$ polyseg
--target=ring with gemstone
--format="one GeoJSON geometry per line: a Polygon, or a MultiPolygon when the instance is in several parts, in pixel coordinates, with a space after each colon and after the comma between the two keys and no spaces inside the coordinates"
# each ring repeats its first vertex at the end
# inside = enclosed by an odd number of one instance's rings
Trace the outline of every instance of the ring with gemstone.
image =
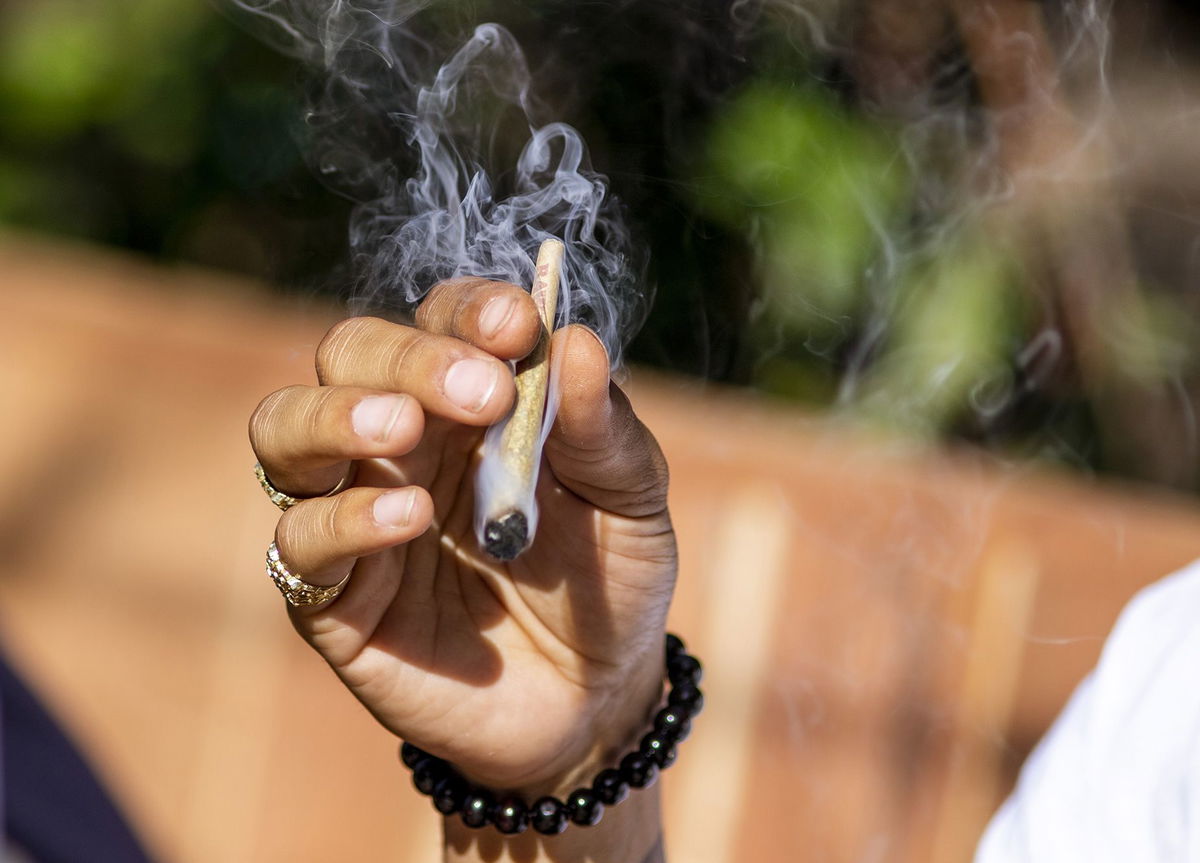
{"type": "Polygon", "coordinates": [[[340,595],[350,579],[350,572],[334,586],[319,586],[308,583],[292,572],[281,559],[276,542],[272,541],[268,547],[266,555],[266,572],[289,604],[295,607],[305,607],[318,605],[332,601],[340,595]]]}

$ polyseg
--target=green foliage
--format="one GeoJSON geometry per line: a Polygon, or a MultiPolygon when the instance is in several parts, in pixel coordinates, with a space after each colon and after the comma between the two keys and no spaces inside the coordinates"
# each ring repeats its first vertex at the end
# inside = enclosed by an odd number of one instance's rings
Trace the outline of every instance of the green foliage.
{"type": "Polygon", "coordinates": [[[975,395],[1003,396],[1011,378],[1011,345],[1020,325],[1020,284],[1017,270],[979,235],[958,238],[926,263],[909,267],[900,288],[900,300],[889,323],[889,334],[879,360],[867,371],[861,385],[860,404],[878,421],[919,433],[936,434],[954,426],[970,406],[975,395]]]}
{"type": "Polygon", "coordinates": [[[77,130],[94,117],[111,94],[111,85],[120,63],[120,44],[113,21],[101,4],[52,0],[47,2],[19,4],[6,10],[0,45],[0,103],[9,133],[48,140],[77,130]]]}
{"type": "Polygon", "coordinates": [[[189,43],[207,12],[199,0],[124,0],[97,4],[86,0],[43,0],[13,5],[5,11],[0,49],[0,108],[9,119],[8,134],[46,142],[79,131],[93,123],[111,124],[136,147],[147,148],[151,154],[185,145],[196,137],[198,102],[189,43]]]}
{"type": "MultiPolygon", "coordinates": [[[[659,300],[630,354],[636,361],[749,386],[788,399],[844,410],[924,436],[965,436],[996,448],[1103,464],[1098,429],[1112,421],[1095,394],[1112,381],[1081,382],[1068,343],[1056,362],[1067,369],[1046,388],[1024,388],[1017,358],[1040,317],[1080,313],[1037,294],[1038,245],[1011,229],[1008,248],[990,235],[986,212],[946,219],[956,188],[956,154],[931,155],[914,176],[893,128],[856,105],[844,73],[823,68],[810,18],[829,19],[837,2],[809,4],[800,18],[786,5],[771,6],[755,45],[741,46],[702,0],[658,4],[610,4],[446,0],[430,8],[425,24],[446,46],[481,21],[499,19],[530,49],[531,67],[563,84],[541,93],[549,112],[581,128],[641,242],[651,250],[645,278],[659,300]]],[[[0,10],[0,221],[251,273],[301,288],[324,282],[344,259],[347,203],[319,186],[298,149],[301,71],[216,13],[209,0],[10,0],[0,10]]],[[[1196,311],[1184,293],[1148,281],[1091,310],[1105,373],[1148,388],[1195,380],[1196,311]]],[[[502,162],[522,145],[527,129],[503,123],[489,142],[502,162]]],[[[1049,321],[1069,337],[1075,321],[1049,321]]]]}
{"type": "Polygon", "coordinates": [[[894,247],[911,200],[912,184],[889,130],[841,107],[828,92],[812,87],[785,87],[775,83],[754,83],[743,91],[717,118],[711,130],[697,204],[715,219],[744,234],[754,249],[761,304],[756,325],[764,355],[756,367],[753,382],[766,391],[818,404],[829,404],[844,392],[843,403],[878,421],[923,434],[940,434],[965,418],[978,391],[1011,378],[1010,346],[1021,323],[1014,310],[1019,282],[1003,254],[968,232],[944,240],[924,254],[894,247]],[[884,333],[864,367],[840,368],[838,357],[871,326],[884,333]],[[869,296],[869,275],[889,255],[892,274],[882,285],[882,297],[869,296]]]}
{"type": "Polygon", "coordinates": [[[327,267],[341,245],[340,228],[327,233],[327,223],[339,219],[344,206],[319,191],[292,139],[300,110],[293,66],[235,29],[204,0],[23,0],[0,9],[0,184],[0,222],[65,233],[167,255],[183,253],[202,262],[236,267],[274,278],[312,277],[314,255],[327,267]],[[231,258],[228,251],[235,236],[240,258],[231,258]],[[235,207],[227,204],[231,193],[241,199],[235,207]],[[306,251],[282,250],[285,243],[306,251]]]}
{"type": "Polygon", "coordinates": [[[717,119],[709,138],[708,159],[697,203],[714,218],[746,234],[758,251],[759,278],[767,295],[772,319],[795,331],[838,326],[840,318],[855,313],[861,304],[864,272],[877,249],[879,230],[893,222],[909,184],[902,165],[894,158],[897,150],[884,131],[846,113],[825,93],[815,88],[796,89],[769,84],[749,86],[717,119]]]}
{"type": "Polygon", "coordinates": [[[1187,313],[1178,300],[1160,287],[1139,284],[1122,302],[1110,304],[1096,311],[1102,320],[1100,329],[1104,333],[1112,364],[1131,379],[1147,386],[1161,384],[1194,370],[1195,354],[1189,347],[1197,342],[1198,335],[1195,318],[1187,313]]]}

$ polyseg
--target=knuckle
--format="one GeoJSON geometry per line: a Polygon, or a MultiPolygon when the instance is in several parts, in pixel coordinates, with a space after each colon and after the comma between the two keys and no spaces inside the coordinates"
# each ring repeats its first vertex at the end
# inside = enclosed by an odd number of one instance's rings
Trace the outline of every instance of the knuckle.
{"type": "Polygon", "coordinates": [[[281,410],[298,387],[290,386],[276,391],[262,399],[251,414],[249,422],[249,435],[252,447],[257,455],[261,455],[260,448],[273,440],[277,433],[281,410]]]}
{"type": "Polygon", "coordinates": [[[326,500],[327,505],[322,507],[320,525],[317,531],[320,538],[335,548],[340,548],[344,545],[347,538],[346,505],[347,497],[342,494],[326,500]]]}
{"type": "Polygon", "coordinates": [[[456,283],[449,281],[442,281],[431,288],[423,302],[418,306],[415,316],[415,322],[421,329],[426,329],[435,324],[448,300],[448,296],[452,293],[456,283]]]}
{"type": "Polygon", "coordinates": [[[665,499],[670,483],[670,473],[669,466],[662,454],[656,447],[650,472],[652,483],[652,487],[659,491],[663,498],[665,499]]]}
{"type": "Polygon", "coordinates": [[[367,317],[352,317],[339,322],[329,329],[317,347],[315,357],[315,364],[318,378],[323,382],[336,375],[350,346],[358,339],[361,333],[378,323],[378,319],[367,317]]]}
{"type": "Polygon", "coordinates": [[[476,322],[481,305],[479,302],[458,302],[453,308],[449,316],[450,320],[450,325],[449,329],[452,334],[461,337],[469,337],[477,329],[476,322]]]}
{"type": "Polygon", "coordinates": [[[652,508],[665,501],[667,496],[667,478],[665,466],[653,465],[647,465],[645,470],[639,472],[637,479],[632,482],[627,490],[631,500],[643,507],[652,508]]]}
{"type": "Polygon", "coordinates": [[[310,441],[321,443],[332,435],[331,427],[336,420],[333,415],[340,411],[342,398],[337,388],[324,387],[315,391],[312,398],[308,402],[302,418],[302,426],[310,441]]]}
{"type": "Polygon", "coordinates": [[[297,522],[301,520],[303,504],[298,504],[283,513],[276,525],[274,538],[281,557],[285,564],[292,565],[296,558],[296,550],[302,547],[301,539],[297,522]]]}
{"type": "Polygon", "coordinates": [[[629,474],[630,481],[626,489],[630,508],[644,514],[656,512],[665,507],[667,502],[669,486],[669,468],[665,458],[657,442],[639,421],[635,421],[637,426],[642,432],[640,447],[642,454],[631,467],[629,474]]]}
{"type": "Polygon", "coordinates": [[[440,282],[432,288],[416,313],[416,323],[423,329],[462,336],[474,331],[472,314],[478,312],[480,304],[495,292],[514,287],[504,283],[481,277],[461,277],[440,282]]]}
{"type": "Polygon", "coordinates": [[[670,473],[668,463],[657,441],[640,421],[637,421],[644,435],[646,450],[646,466],[643,474],[645,479],[642,489],[643,498],[650,506],[666,506],[670,482],[670,473]]]}
{"type": "Polygon", "coordinates": [[[410,337],[403,340],[391,354],[387,367],[389,378],[395,381],[402,381],[411,371],[413,367],[419,365],[423,357],[427,344],[427,336],[420,330],[410,332],[410,337]]]}
{"type": "Polygon", "coordinates": [[[290,565],[306,566],[337,554],[351,537],[348,519],[347,503],[343,494],[327,499],[323,498],[302,501],[283,513],[277,524],[275,538],[277,546],[284,561],[290,565]]]}
{"type": "Polygon", "coordinates": [[[667,465],[664,461],[654,469],[654,482],[647,500],[655,507],[665,507],[667,503],[670,477],[667,465]]]}

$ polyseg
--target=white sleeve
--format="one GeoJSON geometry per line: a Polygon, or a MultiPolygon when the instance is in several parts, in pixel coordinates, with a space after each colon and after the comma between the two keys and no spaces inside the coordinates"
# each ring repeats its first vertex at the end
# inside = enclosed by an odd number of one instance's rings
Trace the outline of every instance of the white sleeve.
{"type": "Polygon", "coordinates": [[[977,851],[974,863],[1177,863],[1200,860],[1200,566],[1199,562],[1141,591],[1126,607],[1107,641],[1097,668],[1083,683],[1023,768],[1016,790],[992,820],[977,851]]]}

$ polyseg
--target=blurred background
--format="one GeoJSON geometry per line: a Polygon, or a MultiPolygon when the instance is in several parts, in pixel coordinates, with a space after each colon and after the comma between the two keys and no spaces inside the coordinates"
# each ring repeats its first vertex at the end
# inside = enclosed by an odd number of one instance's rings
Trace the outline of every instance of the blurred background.
{"type": "MultiPolygon", "coordinates": [[[[580,128],[648,257],[644,281],[657,296],[628,353],[632,396],[669,453],[685,567],[673,623],[708,662],[709,709],[667,780],[670,849],[681,860],[963,861],[1029,750],[1094,660],[1116,613],[1133,592],[1200,553],[1195,397],[1200,387],[1200,148],[1200,9],[1182,0],[1111,3],[1011,0],[639,0],[593,3],[445,1],[431,11],[449,32],[500,20],[523,42],[554,115],[580,128]]],[[[275,516],[250,475],[243,425],[258,398],[281,385],[311,380],[311,351],[352,290],[346,227],[353,201],[318,180],[303,120],[311,78],[204,0],[11,0],[0,5],[0,302],[4,329],[5,487],[0,493],[0,635],[11,659],[78,742],[157,860],[431,860],[436,825],[406,784],[388,741],[291,636],[258,562],[275,516]]]]}

